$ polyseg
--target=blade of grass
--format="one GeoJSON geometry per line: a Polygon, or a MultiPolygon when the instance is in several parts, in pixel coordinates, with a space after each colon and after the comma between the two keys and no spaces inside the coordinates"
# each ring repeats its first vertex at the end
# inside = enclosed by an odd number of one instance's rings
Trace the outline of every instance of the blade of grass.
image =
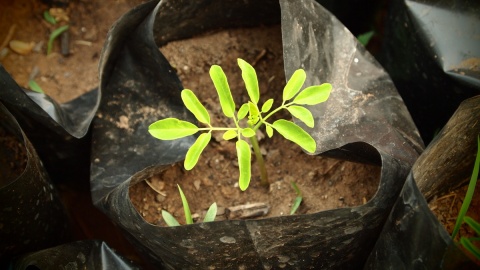
{"type": "Polygon", "coordinates": [[[50,35],[49,40],[47,46],[47,54],[48,56],[51,52],[53,45],[54,40],[60,35],[64,32],[68,30],[69,26],[70,25],[64,25],[54,30],[50,35]]]}

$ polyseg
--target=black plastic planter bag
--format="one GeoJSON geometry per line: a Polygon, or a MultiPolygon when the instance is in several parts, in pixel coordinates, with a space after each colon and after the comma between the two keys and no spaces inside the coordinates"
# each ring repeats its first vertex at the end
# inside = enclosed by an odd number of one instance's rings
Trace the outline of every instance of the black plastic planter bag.
{"type": "Polygon", "coordinates": [[[69,235],[68,219],[55,189],[33,147],[10,112],[0,103],[0,182],[0,268],[4,267],[7,262],[14,256],[59,244],[68,239],[69,235]]]}
{"type": "Polygon", "coordinates": [[[61,245],[32,253],[21,257],[11,265],[12,269],[18,270],[39,269],[78,269],[99,270],[122,269],[120,270],[140,269],[124,258],[116,253],[104,242],[96,240],[85,240],[61,245]]]}
{"type": "MultiPolygon", "coordinates": [[[[369,259],[365,269],[480,269],[462,253],[452,241],[450,236],[428,207],[427,201],[446,192],[466,184],[470,178],[477,148],[477,137],[480,133],[480,95],[464,101],[449,121],[415,163],[409,176],[369,259]]],[[[474,196],[478,196],[477,189],[474,196]]]]}
{"type": "Polygon", "coordinates": [[[89,175],[90,151],[89,152],[90,139],[87,135],[91,121],[96,112],[100,98],[98,89],[91,91],[67,103],[59,104],[45,94],[22,90],[0,63],[0,100],[16,118],[22,129],[31,141],[53,181],[57,182],[74,181],[78,179],[88,179],[89,175]]]}
{"type": "Polygon", "coordinates": [[[102,100],[92,130],[91,190],[94,203],[125,231],[130,240],[156,265],[170,269],[272,269],[285,268],[308,269],[357,269],[363,267],[414,162],[423,148],[423,144],[410,116],[388,75],[373,58],[338,20],[314,1],[261,1],[167,1],[151,2],[141,5],[122,17],[111,29],[101,59],[100,68],[102,100]],[[181,161],[194,138],[171,141],[159,141],[150,136],[147,129],[149,124],[159,119],[170,117],[194,120],[182,105],[179,93],[183,88],[177,76],[157,47],[168,42],[219,28],[281,22],[283,40],[285,72],[288,79],[296,68],[304,68],[307,74],[306,86],[329,81],[335,88],[326,104],[313,108],[314,117],[321,123],[310,132],[317,142],[318,153],[382,165],[380,184],[376,195],[366,204],[358,207],[337,209],[307,215],[287,216],[257,220],[234,220],[173,227],[158,227],[145,222],[133,206],[128,195],[129,186],[144,180],[175,162],[181,161]],[[128,119],[128,126],[119,127],[120,118],[128,119]]]}
{"type": "Polygon", "coordinates": [[[385,33],[383,50],[379,59],[392,78],[414,119],[425,142],[431,141],[434,136],[446,123],[462,101],[468,98],[480,94],[480,43],[478,38],[480,34],[480,1],[476,0],[452,1],[440,0],[396,0],[392,2],[387,22],[385,33]]]}

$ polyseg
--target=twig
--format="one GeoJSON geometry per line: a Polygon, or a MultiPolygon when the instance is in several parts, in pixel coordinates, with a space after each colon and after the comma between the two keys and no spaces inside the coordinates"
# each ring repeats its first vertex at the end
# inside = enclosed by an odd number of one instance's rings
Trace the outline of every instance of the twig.
{"type": "Polygon", "coordinates": [[[13,24],[9,29],[9,31],[6,37],[2,43],[0,47],[0,51],[7,46],[9,42],[12,38],[16,29],[16,24],[13,24]]]}
{"type": "Polygon", "coordinates": [[[151,183],[147,180],[144,181],[155,191],[159,194],[165,197],[167,196],[166,193],[160,191],[154,187],[152,183],[151,183]]]}

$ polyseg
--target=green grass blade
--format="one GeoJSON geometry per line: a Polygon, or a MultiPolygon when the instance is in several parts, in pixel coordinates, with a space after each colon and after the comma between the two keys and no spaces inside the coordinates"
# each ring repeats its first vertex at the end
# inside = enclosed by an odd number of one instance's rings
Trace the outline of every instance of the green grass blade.
{"type": "Polygon", "coordinates": [[[314,119],[312,113],[307,108],[300,106],[296,106],[295,105],[287,107],[287,109],[292,115],[300,120],[305,123],[308,127],[313,128],[314,126],[314,119]]]}
{"type": "Polygon", "coordinates": [[[36,92],[44,94],[44,92],[42,88],[33,80],[29,80],[28,84],[31,90],[36,92]]]}
{"type": "Polygon", "coordinates": [[[211,132],[206,132],[208,133],[203,133],[199,136],[195,142],[189,149],[186,154],[186,157],[184,163],[184,168],[187,170],[191,170],[197,163],[201,154],[210,141],[211,139],[211,132]]]}
{"type": "Polygon", "coordinates": [[[197,126],[189,122],[180,120],[175,118],[164,118],[166,119],[159,120],[155,122],[150,125],[148,130],[151,135],[158,139],[163,140],[173,140],[185,137],[194,134],[199,131],[197,126]]]}
{"type": "Polygon", "coordinates": [[[461,237],[460,242],[465,248],[466,249],[473,255],[478,259],[480,259],[480,249],[474,245],[470,239],[463,237],[461,237]]]}
{"type": "Polygon", "coordinates": [[[374,36],[375,32],[375,31],[371,30],[373,31],[371,31],[358,35],[357,39],[363,46],[367,46],[367,45],[373,36],[374,36]]]}
{"type": "Polygon", "coordinates": [[[245,83],[246,88],[251,101],[256,104],[258,103],[259,99],[260,92],[259,91],[258,81],[255,69],[248,63],[242,59],[238,58],[237,61],[239,66],[242,71],[242,77],[245,83]]]}
{"type": "Polygon", "coordinates": [[[213,203],[209,208],[204,218],[203,222],[210,222],[214,221],[217,213],[217,204],[215,203],[213,203]]]}
{"type": "Polygon", "coordinates": [[[480,223],[479,223],[470,217],[466,216],[464,218],[464,222],[468,224],[475,232],[476,234],[480,236],[480,223]]]}
{"type": "Polygon", "coordinates": [[[248,187],[250,182],[251,176],[251,152],[249,144],[245,141],[243,140],[238,140],[236,143],[236,147],[238,159],[239,171],[239,186],[242,191],[245,191],[248,187]]]}
{"type": "Polygon", "coordinates": [[[182,203],[184,210],[185,217],[186,221],[186,224],[193,224],[193,220],[191,214],[190,208],[189,207],[188,202],[185,195],[184,194],[180,186],[178,185],[177,184],[179,192],[181,197],[182,203]]]}
{"type": "Polygon", "coordinates": [[[176,226],[180,226],[179,222],[168,212],[164,210],[162,210],[162,216],[167,225],[171,227],[176,226]]]}
{"type": "Polygon", "coordinates": [[[298,94],[292,102],[292,103],[302,105],[315,105],[326,101],[329,97],[332,87],[332,85],[328,83],[324,83],[324,84],[312,86],[306,88],[298,94]]]}
{"type": "Polygon", "coordinates": [[[213,65],[210,69],[210,75],[219,97],[221,107],[224,114],[228,117],[234,117],[235,105],[228,83],[227,78],[221,67],[217,65],[213,65]]]}
{"type": "Polygon", "coordinates": [[[57,22],[53,16],[52,16],[48,10],[43,12],[43,17],[45,20],[46,21],[54,25],[57,23],[57,22]]]}
{"type": "Polygon", "coordinates": [[[291,182],[292,187],[295,191],[297,195],[297,197],[295,198],[291,208],[290,215],[293,215],[298,209],[303,199],[302,194],[300,190],[296,184],[295,182],[291,182]]]}
{"type": "Polygon", "coordinates": [[[272,124],[273,128],[288,140],[293,142],[300,146],[308,152],[310,153],[314,153],[316,149],[316,143],[314,139],[305,131],[300,127],[292,122],[282,119],[276,121],[272,124]]]}
{"type": "Polygon", "coordinates": [[[56,38],[64,32],[68,30],[69,26],[70,25],[65,25],[63,26],[58,28],[53,31],[50,35],[47,46],[47,55],[49,55],[50,54],[53,47],[53,43],[56,38]]]}
{"type": "Polygon", "coordinates": [[[304,83],[306,79],[306,74],[304,70],[303,69],[299,69],[294,72],[294,73],[290,79],[287,83],[283,91],[283,101],[289,100],[295,96],[300,90],[304,83]]]}
{"type": "Polygon", "coordinates": [[[467,212],[473,197],[479,173],[480,161],[480,136],[478,136],[477,139],[477,152],[473,170],[471,177],[465,197],[457,217],[456,223],[454,229],[452,233],[452,240],[456,236],[467,212]]]}
{"type": "Polygon", "coordinates": [[[210,124],[210,116],[208,112],[201,102],[198,99],[194,92],[188,89],[184,89],[181,93],[181,97],[185,105],[189,111],[193,113],[196,118],[201,122],[206,124],[210,124]]]}

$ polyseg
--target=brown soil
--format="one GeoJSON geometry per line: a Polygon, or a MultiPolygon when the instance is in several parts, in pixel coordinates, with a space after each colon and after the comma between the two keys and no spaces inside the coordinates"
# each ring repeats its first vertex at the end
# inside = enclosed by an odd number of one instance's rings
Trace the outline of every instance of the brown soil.
{"type": "MultiPolygon", "coordinates": [[[[181,186],[189,202],[190,207],[194,216],[202,217],[206,209],[215,201],[219,207],[220,212],[216,220],[239,217],[227,210],[234,206],[256,203],[263,203],[269,206],[269,213],[260,217],[288,215],[293,201],[297,195],[291,185],[292,181],[296,183],[303,194],[303,202],[296,214],[313,213],[324,210],[361,205],[367,202],[377,191],[381,168],[373,166],[308,155],[303,152],[300,147],[286,140],[277,133],[269,140],[261,133],[260,142],[270,180],[270,187],[260,186],[259,174],[253,157],[252,164],[252,179],[249,189],[243,193],[238,187],[238,166],[234,142],[222,140],[221,132],[213,134],[214,138],[201,156],[199,163],[190,171],[185,171],[182,164],[176,164],[162,173],[153,177],[130,188],[130,197],[138,212],[150,223],[164,226],[161,209],[171,212],[182,224],[184,219],[183,208],[177,188],[177,184],[181,186]]],[[[160,49],[176,69],[184,87],[193,90],[211,113],[213,126],[224,126],[230,124],[224,117],[218,104],[218,98],[208,73],[210,66],[214,64],[220,65],[226,73],[232,93],[237,105],[247,101],[246,93],[236,59],[239,57],[254,65],[258,76],[261,93],[261,102],[272,97],[276,100],[281,100],[281,92],[285,84],[281,42],[280,26],[229,30],[181,41],[173,42],[160,49]]],[[[282,114],[283,118],[292,119],[288,114],[282,114]]]]}

